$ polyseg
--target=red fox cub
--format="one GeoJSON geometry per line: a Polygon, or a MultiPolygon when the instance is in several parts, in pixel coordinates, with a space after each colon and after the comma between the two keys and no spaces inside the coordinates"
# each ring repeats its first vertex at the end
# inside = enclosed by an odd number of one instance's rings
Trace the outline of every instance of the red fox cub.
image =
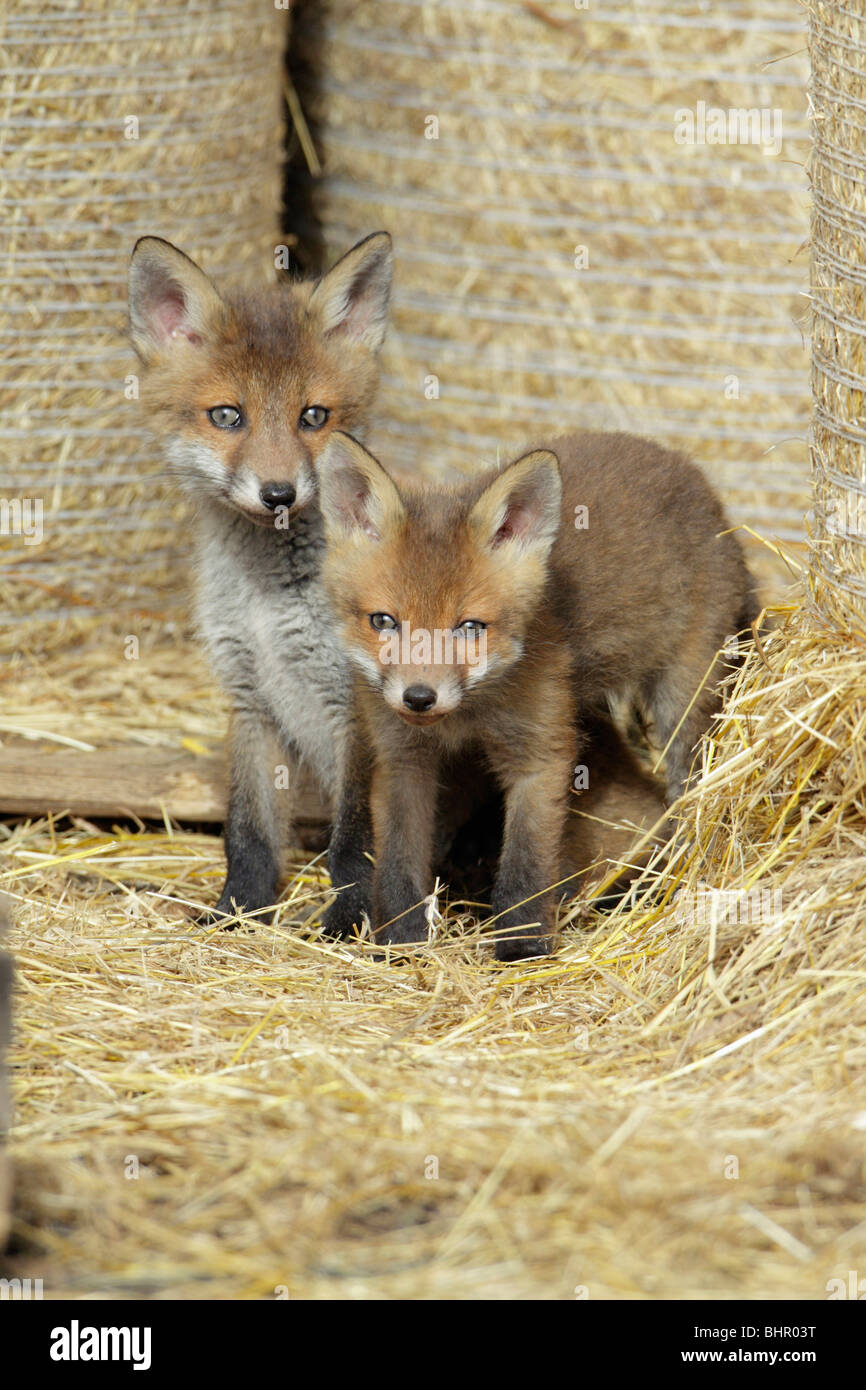
{"type": "Polygon", "coordinates": [[[327,541],[323,575],[355,673],[353,730],[335,832],[354,887],[329,910],[328,928],[347,932],[366,901],[382,942],[416,942],[427,938],[425,899],[431,890],[431,849],[437,788],[450,765],[489,767],[505,793],[504,834],[492,904],[500,960],[542,954],[551,949],[556,895],[570,787],[584,756],[582,728],[615,692],[634,692],[648,707],[664,747],[669,801],[677,799],[685,784],[696,745],[718,707],[724,641],[749,626],[758,612],[754,590],[737,538],[729,532],[721,504],[701,472],[683,456],[629,434],[588,433],[544,443],[500,471],[487,471],[456,487],[398,486],[379,462],[351,437],[335,432],[319,464],[320,500],[327,541]],[[377,865],[373,885],[366,855],[374,827],[377,865]]]}
{"type": "Polygon", "coordinates": [[[267,287],[254,294],[223,293],[183,252],[155,236],[140,239],[133,253],[129,276],[130,336],[143,365],[141,397],[148,423],[156,430],[171,469],[194,501],[198,624],[216,673],[231,698],[229,801],[225,833],[228,873],[216,912],[231,915],[241,908],[264,916],[276,897],[287,796],[276,792],[277,773],[295,754],[309,766],[327,795],[337,786],[350,693],[348,664],[323,614],[328,608],[319,573],[324,544],[314,466],[333,428],[362,433],[371,413],[379,376],[378,353],[385,334],[392,267],[391,237],[381,231],[358,243],[322,278],[267,287]]]}

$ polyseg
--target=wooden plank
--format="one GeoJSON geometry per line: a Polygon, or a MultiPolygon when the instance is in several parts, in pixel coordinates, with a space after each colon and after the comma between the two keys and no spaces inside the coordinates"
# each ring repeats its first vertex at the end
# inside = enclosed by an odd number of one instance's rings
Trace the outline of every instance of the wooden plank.
{"type": "MultiPolygon", "coordinates": [[[[162,820],[164,812],[177,822],[220,823],[224,820],[226,797],[225,763],[223,757],[125,744],[90,752],[62,747],[17,743],[0,747],[0,813],[33,816],[63,812],[96,818],[136,816],[144,820],[162,820]]],[[[323,827],[330,817],[326,804],[306,769],[290,769],[291,797],[297,826],[323,827]]]]}

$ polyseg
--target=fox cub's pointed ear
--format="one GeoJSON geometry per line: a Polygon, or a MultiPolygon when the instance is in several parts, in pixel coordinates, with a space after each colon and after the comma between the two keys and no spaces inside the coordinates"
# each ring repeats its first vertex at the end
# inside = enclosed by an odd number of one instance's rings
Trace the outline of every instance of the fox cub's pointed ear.
{"type": "Polygon", "coordinates": [[[209,279],[197,265],[169,242],[156,237],[142,237],[133,250],[129,276],[129,310],[132,342],[137,352],[146,361],[160,354],[179,341],[197,344],[203,341],[226,313],[226,306],[209,279]]]}
{"type": "Polygon", "coordinates": [[[405,515],[404,505],[394,482],[379,462],[352,437],[338,431],[331,435],[316,464],[319,483],[320,504],[328,537],[365,536],[376,541],[405,515]]]}
{"type": "Polygon", "coordinates": [[[380,232],[367,237],[346,254],[317,284],[310,298],[310,307],[318,316],[324,333],[339,333],[375,352],[380,348],[385,334],[392,277],[393,259],[391,236],[386,232],[380,232]]]}
{"type": "Polygon", "coordinates": [[[558,531],[561,519],[562,487],[558,461],[554,454],[544,449],[527,455],[508,466],[484,491],[474,505],[470,514],[470,524],[481,543],[491,549],[515,545],[524,551],[534,551],[544,557],[548,554],[558,531]]]}

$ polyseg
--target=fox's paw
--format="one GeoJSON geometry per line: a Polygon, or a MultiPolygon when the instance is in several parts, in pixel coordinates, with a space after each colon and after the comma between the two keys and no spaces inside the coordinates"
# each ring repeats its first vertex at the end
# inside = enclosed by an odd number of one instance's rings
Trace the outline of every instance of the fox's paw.
{"type": "Polygon", "coordinates": [[[321,924],[323,933],[332,937],[347,938],[362,931],[365,917],[369,920],[372,916],[370,905],[365,894],[355,886],[350,886],[339,891],[335,900],[322,915],[321,924]]]}
{"type": "Polygon", "coordinates": [[[510,962],[545,957],[553,951],[553,937],[535,934],[534,928],[527,928],[521,936],[519,930],[508,936],[496,937],[495,956],[499,962],[510,962]]]}
{"type": "Polygon", "coordinates": [[[553,950],[554,936],[537,922],[526,923],[520,921],[520,914],[516,912],[507,912],[496,918],[494,925],[495,956],[498,961],[508,962],[547,956],[553,950]]]}

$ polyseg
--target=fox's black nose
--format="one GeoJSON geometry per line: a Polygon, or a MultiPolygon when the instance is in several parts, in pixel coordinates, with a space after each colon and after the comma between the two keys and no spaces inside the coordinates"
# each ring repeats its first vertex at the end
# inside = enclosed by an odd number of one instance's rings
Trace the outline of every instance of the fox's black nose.
{"type": "Polygon", "coordinates": [[[403,704],[413,712],[425,712],[429,710],[435,705],[437,697],[435,691],[427,686],[416,684],[405,689],[403,695],[403,704]]]}
{"type": "Polygon", "coordinates": [[[291,507],[295,500],[296,494],[295,486],[288,482],[267,481],[261,485],[260,496],[263,504],[271,510],[275,510],[279,507],[291,507]]]}

